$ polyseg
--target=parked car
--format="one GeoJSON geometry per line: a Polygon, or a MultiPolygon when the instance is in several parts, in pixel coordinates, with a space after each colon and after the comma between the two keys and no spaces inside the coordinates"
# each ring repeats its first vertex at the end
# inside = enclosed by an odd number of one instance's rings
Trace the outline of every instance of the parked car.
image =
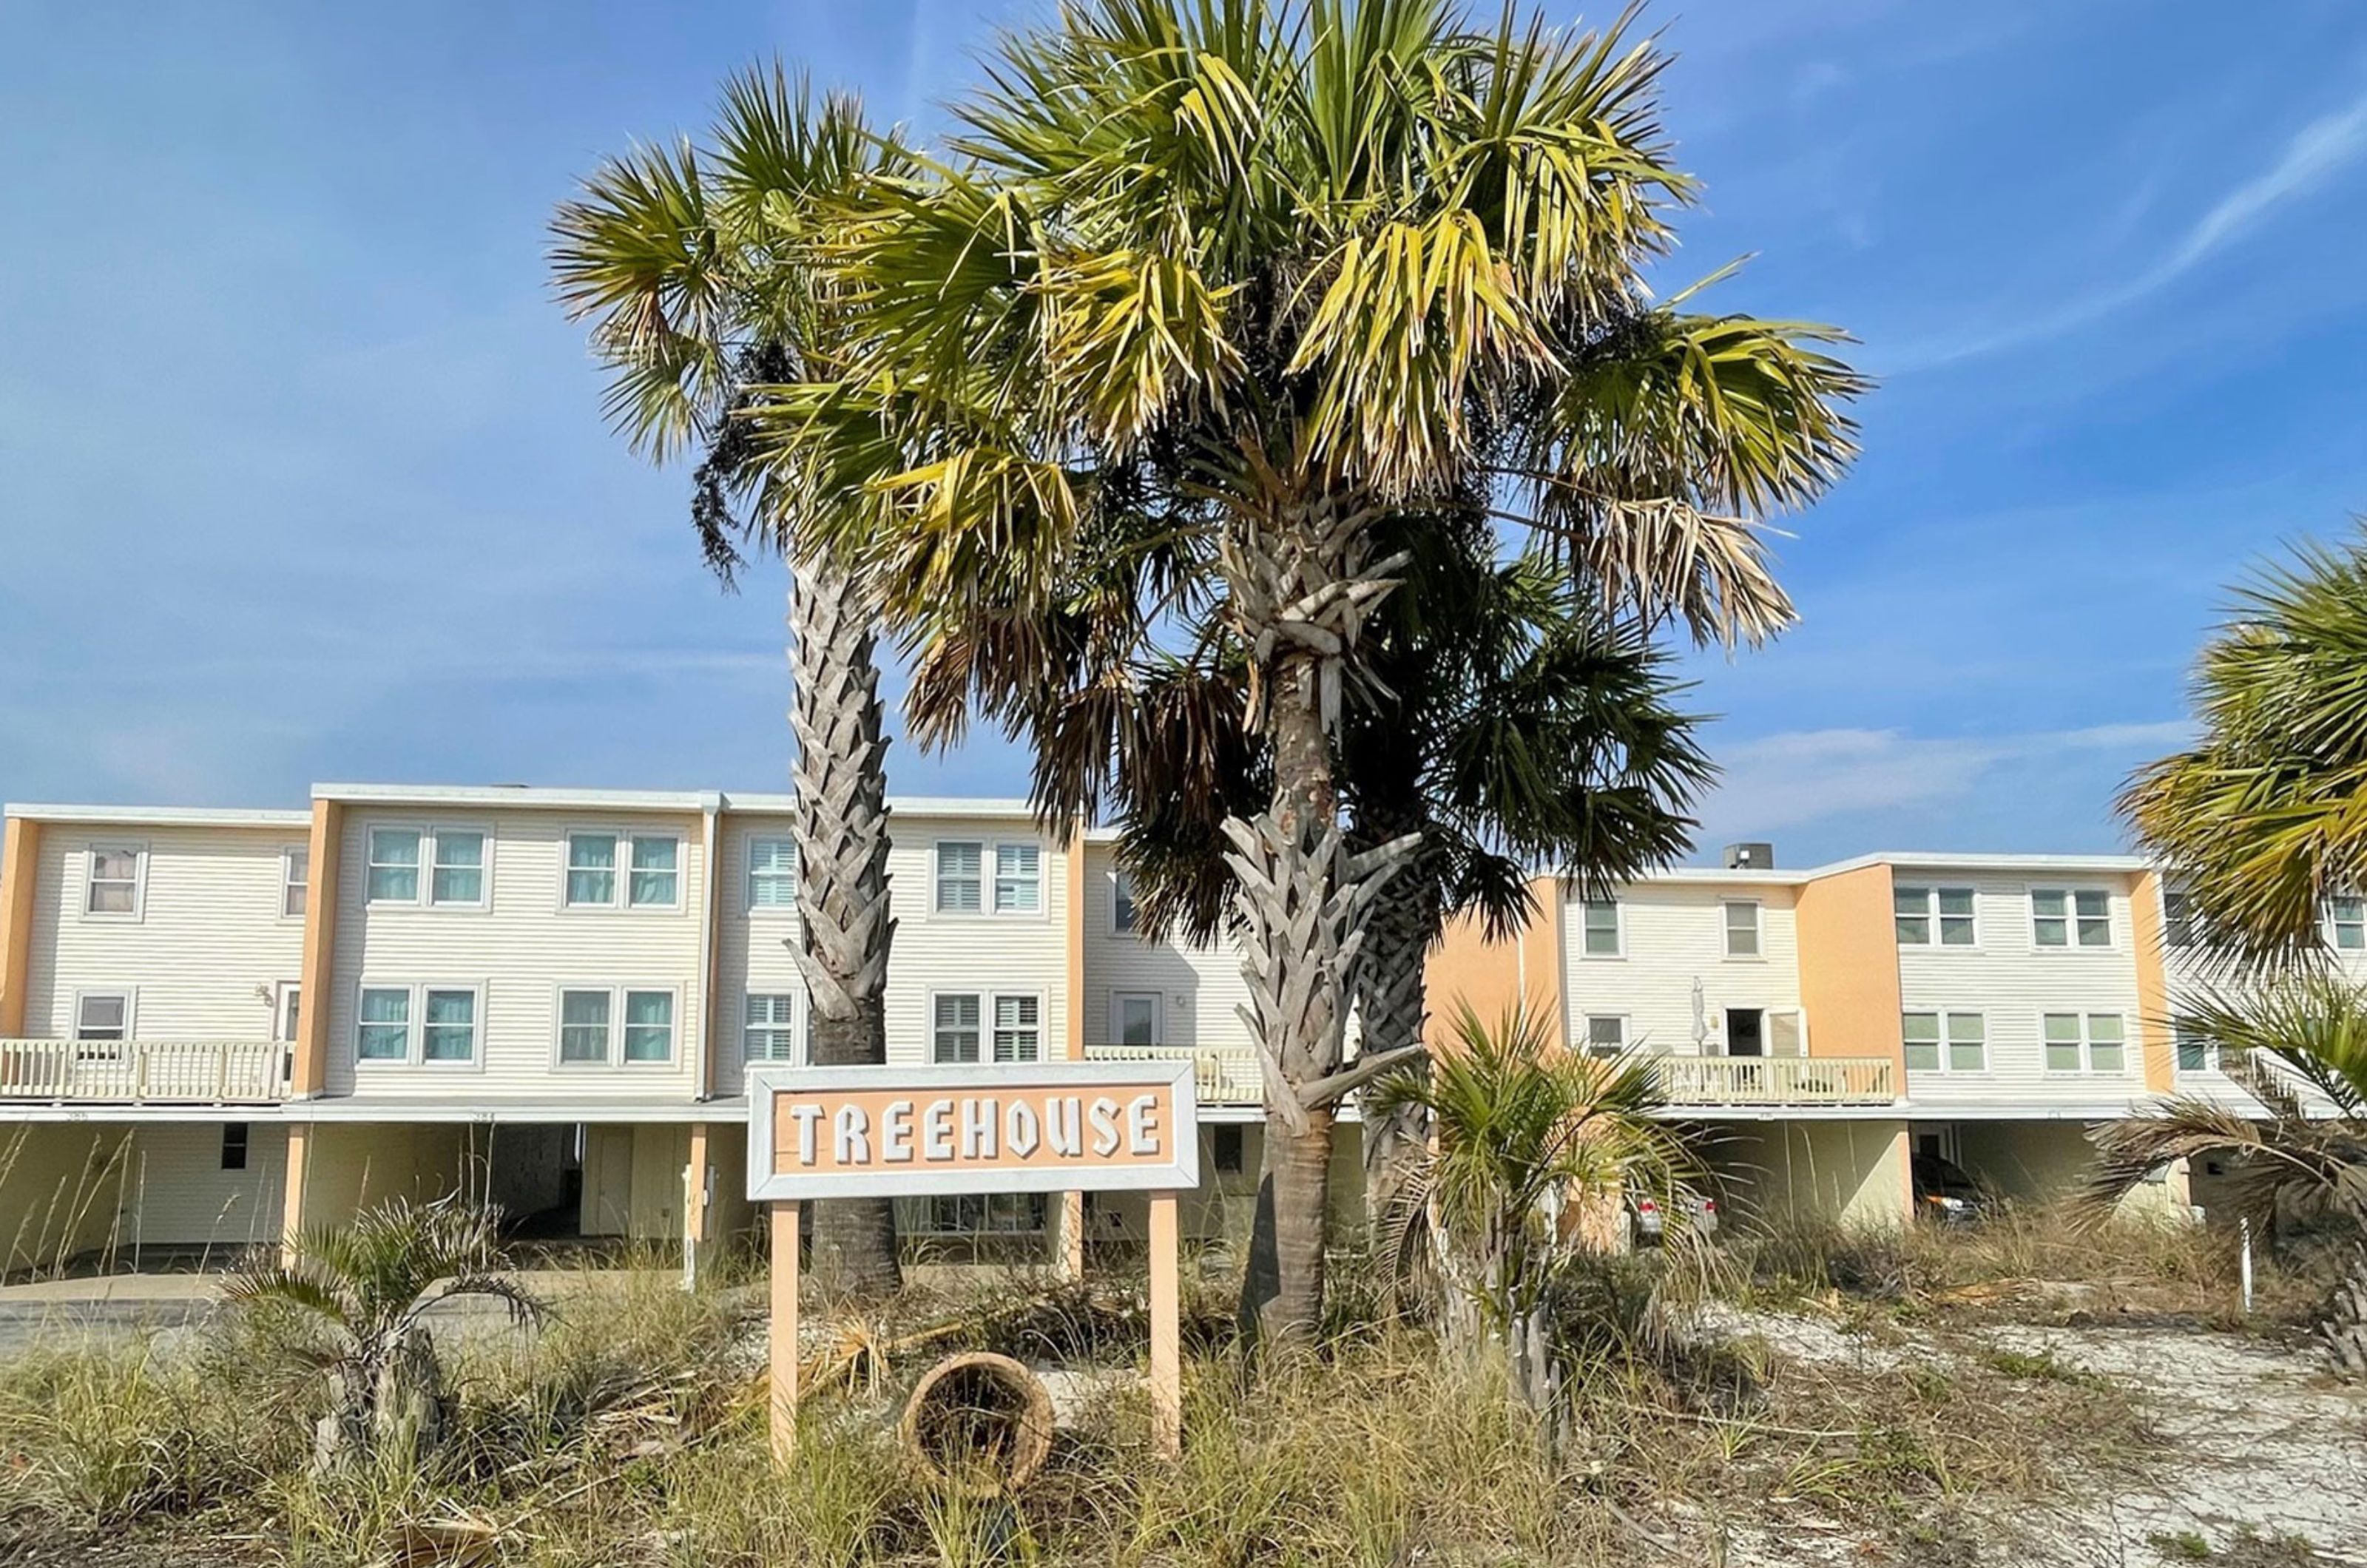
{"type": "Polygon", "coordinates": [[[1912,1157],[1911,1173],[1914,1193],[1914,1211],[1918,1216],[1942,1224],[1972,1224],[1993,1208],[1993,1197],[1958,1166],[1936,1156],[1919,1154],[1912,1157]]]}
{"type": "MultiPolygon", "coordinates": [[[[1634,1237],[1639,1242],[1658,1243],[1663,1238],[1668,1217],[1658,1199],[1631,1191],[1627,1195],[1626,1204],[1634,1237]]],[[[1689,1194],[1682,1201],[1690,1215],[1690,1227],[1693,1233],[1704,1236],[1714,1235],[1718,1229],[1719,1216],[1716,1200],[1704,1194],[1689,1194]]]]}

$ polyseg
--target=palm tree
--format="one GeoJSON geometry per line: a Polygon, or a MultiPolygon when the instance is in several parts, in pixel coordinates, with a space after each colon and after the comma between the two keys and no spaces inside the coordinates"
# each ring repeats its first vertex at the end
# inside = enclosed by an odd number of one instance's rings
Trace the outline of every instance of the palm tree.
{"type": "MultiPolygon", "coordinates": [[[[571,316],[592,319],[594,349],[612,370],[609,412],[637,449],[662,462],[693,442],[705,451],[696,475],[693,516],[708,560],[729,583],[750,541],[792,559],[788,620],[797,761],[793,772],[799,964],[814,1010],[811,1059],[823,1066],[885,1062],[884,981],[893,934],[887,863],[889,832],[875,604],[862,578],[812,539],[813,514],[846,502],[830,491],[775,482],[737,417],[757,386],[832,373],[846,315],[811,263],[816,212],[859,179],[903,167],[903,153],[867,128],[855,100],[833,96],[816,104],[777,67],[742,73],[727,84],[711,150],[648,148],[606,164],[555,217],[554,275],[571,316]]],[[[892,1201],[847,1198],[820,1205],[813,1230],[817,1263],[855,1293],[882,1293],[900,1283],[892,1201]]]]}
{"type": "Polygon", "coordinates": [[[349,1226],[301,1233],[284,1261],[276,1249],[260,1250],[223,1280],[224,1300],[248,1310],[289,1310],[327,1337],[328,1347],[318,1358],[329,1379],[329,1409],[316,1429],[314,1463],[323,1469],[366,1452],[399,1463],[413,1461],[439,1440],[446,1411],[442,1371],[425,1316],[437,1303],[469,1295],[504,1302],[515,1322],[538,1322],[544,1303],[504,1273],[498,1242],[499,1211],[453,1199],[423,1203],[399,1199],[362,1213],[349,1226]]]}
{"type": "Polygon", "coordinates": [[[1409,1184],[1410,1213],[1421,1213],[1446,1280],[1466,1308],[1461,1328],[1501,1348],[1516,1392],[1540,1412],[1553,1403],[1558,1382],[1546,1327],[1552,1286],[1564,1265],[1591,1249],[1586,1220],[1615,1208],[1628,1190],[1656,1195],[1668,1213],[1682,1213],[1694,1163],[1675,1130],[1652,1116],[1662,1101],[1648,1058],[1597,1059],[1561,1049],[1548,1019],[1517,1006],[1491,1026],[1464,1004],[1454,1020],[1454,1038],[1423,1073],[1385,1077],[1369,1098],[1384,1110],[1407,1102],[1418,1105],[1434,1127],[1433,1141],[1409,1184]]]}
{"type": "Polygon", "coordinates": [[[1374,537],[1378,519],[1478,495],[1497,520],[1531,532],[1589,587],[1707,640],[1757,641],[1790,618],[1750,516],[1815,498],[1847,465],[1852,430],[1836,407],[1863,383],[1821,349],[1837,333],[1651,303],[1641,275],[1670,245],[1669,212],[1693,187],[1670,164],[1656,118],[1657,51],[1516,17],[1477,26],[1449,0],[1079,0],[1047,28],[1008,39],[982,89],[958,104],[950,160],[920,175],[875,180],[835,224],[829,269],[863,310],[844,376],[764,390],[756,415],[779,471],[830,484],[859,473],[869,507],[836,515],[835,531],[867,548],[892,617],[923,646],[973,624],[980,608],[1048,597],[1116,516],[1138,513],[1202,541],[1224,587],[1218,613],[1247,656],[1248,716],[1272,773],[1261,809],[1225,823],[1268,1107],[1260,1212],[1272,1214],[1273,1268],[1253,1275],[1256,1317],[1273,1335],[1308,1336],[1320,1314],[1328,1167],[1336,1103],[1366,1076],[1342,1060],[1356,934],[1413,839],[1353,848],[1341,820],[1335,746],[1366,626],[1408,562],[1374,537]]]}
{"type": "Polygon", "coordinates": [[[2175,1018],[2176,1031],[2197,1042],[2214,1045],[2269,1112],[2265,1120],[2194,1097],[2169,1098],[2144,1114],[2100,1129],[2089,1197],[2101,1206],[2116,1202],[2149,1175],[2174,1161],[2216,1156],[2227,1160],[2229,1205],[2273,1244],[2331,1228],[2349,1235],[2352,1257],[2346,1280],[2337,1286],[2320,1329],[2329,1359],[2349,1376],[2367,1376],[2367,991],[2332,974],[2304,970],[2206,994],[2175,1018]]]}
{"type": "Polygon", "coordinates": [[[2160,858],[2190,901],[2199,939],[2241,965],[2279,964],[2316,951],[2325,896],[2367,886],[2367,536],[2339,547],[2304,543],[2290,564],[2267,567],[2237,592],[2233,615],[2202,650],[2191,699],[2204,733],[2195,746],[2141,768],[2123,792],[2118,805],[2143,845],[2160,858]]]}

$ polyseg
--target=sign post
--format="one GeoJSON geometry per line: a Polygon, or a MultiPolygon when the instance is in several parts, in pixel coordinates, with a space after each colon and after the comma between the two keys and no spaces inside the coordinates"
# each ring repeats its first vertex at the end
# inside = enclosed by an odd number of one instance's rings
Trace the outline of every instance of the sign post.
{"type": "Polygon", "coordinates": [[[1094,1062],[821,1068],[755,1066],[749,1074],[748,1197],[771,1210],[771,1445],[777,1460],[794,1450],[798,1388],[798,1290],[800,1205],[810,1200],[838,1198],[1138,1190],[1149,1193],[1150,1372],[1155,1444],[1163,1456],[1181,1450],[1180,1265],[1177,1193],[1199,1185],[1195,1065],[1187,1058],[1168,1062],[1094,1062]]]}

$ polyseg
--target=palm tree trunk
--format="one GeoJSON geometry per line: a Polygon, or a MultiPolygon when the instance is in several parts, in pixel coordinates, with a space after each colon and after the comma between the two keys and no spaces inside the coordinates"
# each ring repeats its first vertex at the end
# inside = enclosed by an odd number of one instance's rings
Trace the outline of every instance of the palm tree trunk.
{"type": "MultiPolygon", "coordinates": [[[[1410,864],[1387,880],[1375,898],[1353,974],[1363,1055],[1375,1055],[1421,1044],[1426,1019],[1425,960],[1441,921],[1437,885],[1410,864]]],[[[1426,1153],[1429,1136],[1428,1115],[1418,1102],[1408,1099],[1384,1113],[1364,1115],[1366,1214],[1376,1232],[1389,1219],[1407,1181],[1426,1153]]],[[[1419,825],[1409,819],[1365,820],[1358,837],[1367,842],[1398,837],[1419,825]]],[[[1427,1073],[1427,1057],[1415,1056],[1406,1071],[1427,1073]]]]}
{"type": "MultiPolygon", "coordinates": [[[[789,605],[794,698],[792,724],[798,745],[793,829],[798,855],[797,899],[801,930],[798,961],[814,1009],[811,1059],[816,1066],[885,1064],[883,989],[894,924],[889,914],[888,825],[881,705],[878,693],[875,618],[856,580],[817,556],[794,570],[789,605]]],[[[813,1227],[813,1262],[819,1276],[859,1295],[885,1293],[901,1284],[892,1201],[885,1198],[833,1200],[818,1204],[813,1227]]]]}
{"type": "Polygon", "coordinates": [[[1330,731],[1336,731],[1348,659],[1366,614],[1396,584],[1385,576],[1399,561],[1365,562],[1367,513],[1251,459],[1263,493],[1237,513],[1219,547],[1235,618],[1258,671],[1254,701],[1274,759],[1272,803],[1254,821],[1228,819],[1251,1021],[1263,1071],[1267,1122],[1250,1268],[1245,1277],[1240,1320],[1249,1339],[1310,1344],[1321,1319],[1331,1126],[1344,1046],[1349,982],[1367,905],[1412,843],[1406,840],[1356,855],[1342,840],[1330,731]]]}

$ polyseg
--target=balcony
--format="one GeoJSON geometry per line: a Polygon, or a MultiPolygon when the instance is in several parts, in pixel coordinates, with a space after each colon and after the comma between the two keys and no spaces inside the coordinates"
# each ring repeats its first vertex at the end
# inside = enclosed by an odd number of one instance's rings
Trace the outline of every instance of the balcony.
{"type": "Polygon", "coordinates": [[[274,1041],[92,1041],[19,1039],[0,1041],[0,1101],[144,1104],[164,1103],[274,1103],[287,1097],[289,1045],[274,1041]]]}
{"type": "Polygon", "coordinates": [[[1886,1058],[1820,1057],[1696,1057],[1670,1055],[1655,1058],[1664,1097],[1674,1105],[1820,1106],[1894,1103],[1898,1097],[1894,1062],[1886,1058]]]}
{"type": "Polygon", "coordinates": [[[1254,1049],[1247,1046],[1102,1045],[1087,1044],[1083,1050],[1087,1061],[1171,1061],[1188,1058],[1195,1064],[1197,1099],[1202,1106],[1255,1106],[1263,1104],[1262,1071],[1254,1049]]]}

